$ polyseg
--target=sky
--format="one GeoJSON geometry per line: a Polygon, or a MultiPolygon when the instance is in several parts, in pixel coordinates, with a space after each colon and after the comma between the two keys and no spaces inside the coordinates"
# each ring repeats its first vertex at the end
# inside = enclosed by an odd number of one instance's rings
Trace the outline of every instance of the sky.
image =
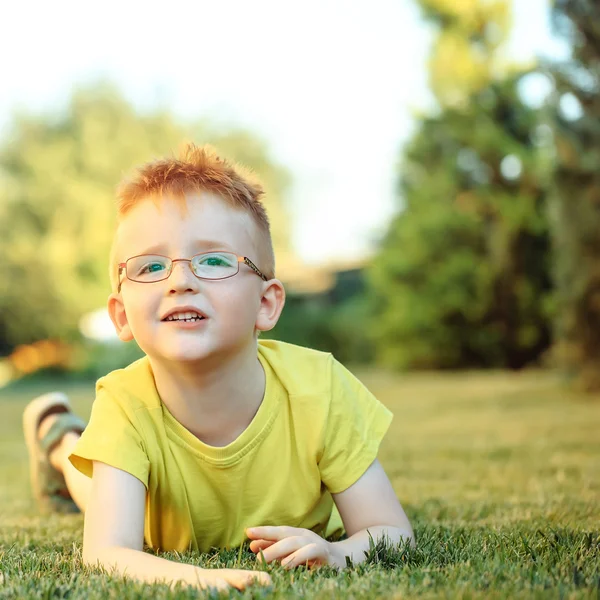
{"type": "MultiPolygon", "coordinates": [[[[165,104],[182,117],[204,117],[224,126],[243,126],[260,134],[268,143],[273,157],[290,171],[293,181],[288,200],[293,226],[293,244],[300,258],[315,264],[357,258],[370,251],[400,203],[394,194],[395,172],[402,145],[414,128],[413,114],[430,106],[426,64],[432,30],[421,19],[414,0],[306,0],[292,3],[279,0],[175,0],[162,4],[148,0],[106,0],[101,3],[61,0],[50,2],[25,0],[7,3],[0,12],[0,137],[6,134],[13,109],[41,112],[63,107],[74,86],[103,77],[114,81],[133,104],[143,109],[165,104]]],[[[538,55],[559,56],[565,48],[550,35],[548,0],[513,0],[514,27],[508,49],[510,57],[524,62],[538,55]]]]}

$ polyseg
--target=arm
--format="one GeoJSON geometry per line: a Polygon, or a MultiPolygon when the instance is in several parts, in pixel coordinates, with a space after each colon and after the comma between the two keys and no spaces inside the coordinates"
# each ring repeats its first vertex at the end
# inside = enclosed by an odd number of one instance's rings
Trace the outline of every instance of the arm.
{"type": "Polygon", "coordinates": [[[379,461],[375,460],[359,480],[343,492],[332,495],[340,513],[349,539],[334,543],[324,540],[312,531],[289,527],[259,527],[248,530],[248,536],[253,540],[250,547],[256,553],[262,552],[265,562],[280,560],[285,567],[290,568],[305,564],[328,564],[345,568],[347,555],[356,564],[365,560],[365,552],[369,549],[370,535],[375,542],[385,535],[393,544],[408,538],[414,544],[414,534],[407,518],[379,461]]]}
{"type": "Polygon", "coordinates": [[[130,474],[101,462],[94,461],[91,493],[86,511],[84,524],[83,563],[92,566],[100,565],[109,571],[113,570],[121,575],[125,575],[142,582],[175,584],[179,582],[201,588],[227,589],[231,586],[242,589],[255,580],[264,583],[270,583],[267,573],[229,569],[203,569],[193,565],[174,562],[143,552],[143,544],[146,490],[142,482],[130,474]]]}
{"type": "Polygon", "coordinates": [[[375,460],[359,480],[345,491],[332,495],[342,518],[348,538],[342,541],[333,543],[334,551],[334,563],[341,567],[346,565],[346,555],[356,564],[365,560],[365,552],[369,549],[370,535],[375,543],[382,537],[386,537],[395,545],[408,538],[414,546],[414,535],[407,517],[398,500],[387,475],[378,460],[375,460]]]}

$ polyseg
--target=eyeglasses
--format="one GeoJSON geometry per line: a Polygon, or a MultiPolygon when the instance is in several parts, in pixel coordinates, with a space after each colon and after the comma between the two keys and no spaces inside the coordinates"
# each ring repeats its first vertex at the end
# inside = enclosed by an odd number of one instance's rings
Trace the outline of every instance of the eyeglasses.
{"type": "Polygon", "coordinates": [[[171,274],[175,262],[188,262],[194,275],[200,279],[213,280],[226,279],[236,275],[239,271],[239,263],[244,263],[265,281],[269,280],[248,257],[240,256],[227,252],[208,252],[195,255],[190,259],[173,259],[160,255],[140,255],[129,258],[126,262],[118,264],[118,275],[119,281],[117,293],[120,292],[122,283],[121,275],[124,271],[127,278],[137,283],[151,283],[167,279],[171,274]]]}

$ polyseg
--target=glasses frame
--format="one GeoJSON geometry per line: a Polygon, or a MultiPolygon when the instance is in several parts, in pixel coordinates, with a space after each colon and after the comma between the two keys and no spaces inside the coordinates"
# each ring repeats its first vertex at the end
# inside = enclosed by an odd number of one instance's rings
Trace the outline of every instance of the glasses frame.
{"type": "Polygon", "coordinates": [[[199,279],[211,281],[217,281],[227,279],[237,275],[240,271],[239,266],[242,262],[265,281],[269,280],[252,261],[248,257],[236,255],[235,253],[227,251],[210,251],[196,254],[189,259],[180,258],[176,259],[172,259],[168,256],[156,254],[146,254],[136,255],[127,259],[126,261],[118,264],[118,286],[117,293],[120,293],[123,281],[120,277],[124,271],[126,278],[133,282],[145,284],[154,283],[168,279],[173,271],[173,267],[176,262],[189,262],[190,270],[195,277],[199,279]],[[236,256],[238,268],[236,272],[224,277],[210,278],[198,276],[194,271],[191,265],[194,257],[217,253],[220,252],[236,256]],[[152,281],[138,281],[130,278],[127,274],[127,263],[131,260],[142,256],[154,256],[168,259],[171,264],[166,276],[160,278],[152,281]]]}

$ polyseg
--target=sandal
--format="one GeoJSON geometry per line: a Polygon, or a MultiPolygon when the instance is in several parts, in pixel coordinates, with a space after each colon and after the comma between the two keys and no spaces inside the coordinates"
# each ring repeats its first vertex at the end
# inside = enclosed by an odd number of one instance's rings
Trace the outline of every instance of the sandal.
{"type": "Polygon", "coordinates": [[[73,431],[82,433],[85,427],[85,423],[73,413],[67,396],[58,392],[54,392],[37,397],[26,406],[23,415],[23,428],[29,455],[31,487],[35,498],[42,513],[70,513],[79,512],[79,508],[71,498],[63,475],[50,464],[49,454],[67,432],[73,431]],[[38,439],[38,432],[41,422],[51,414],[59,414],[48,431],[42,439],[38,439]]]}

